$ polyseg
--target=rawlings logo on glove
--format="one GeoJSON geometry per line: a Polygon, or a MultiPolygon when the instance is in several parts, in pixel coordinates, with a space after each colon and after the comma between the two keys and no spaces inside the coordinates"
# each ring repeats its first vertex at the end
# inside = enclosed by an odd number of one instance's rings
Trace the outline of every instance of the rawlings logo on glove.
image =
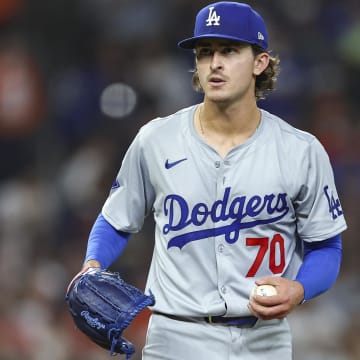
{"type": "Polygon", "coordinates": [[[99,329],[105,329],[106,327],[106,325],[102,323],[97,319],[99,318],[92,318],[90,315],[89,311],[82,311],[80,315],[83,317],[90,326],[99,329]]]}
{"type": "Polygon", "coordinates": [[[121,336],[124,329],[128,327],[132,320],[146,307],[154,304],[155,300],[153,295],[147,296],[142,291],[135,287],[126,283],[118,274],[96,268],[89,268],[74,279],[69,286],[65,299],[73,319],[78,329],[81,331],[96,344],[106,349],[110,350],[110,355],[125,354],[128,360],[135,351],[134,345],[126,339],[121,336]]]}

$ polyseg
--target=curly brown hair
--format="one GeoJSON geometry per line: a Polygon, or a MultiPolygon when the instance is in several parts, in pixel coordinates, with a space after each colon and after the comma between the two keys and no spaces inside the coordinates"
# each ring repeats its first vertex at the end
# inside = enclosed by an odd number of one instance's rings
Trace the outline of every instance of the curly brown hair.
{"type": "MultiPolygon", "coordinates": [[[[280,60],[278,55],[275,56],[270,56],[269,63],[267,67],[261,74],[256,77],[255,88],[255,94],[256,100],[265,99],[265,94],[274,90],[277,79],[280,72],[280,60]]],[[[204,92],[200,84],[196,68],[191,72],[193,72],[192,83],[193,88],[198,92],[204,92]]],[[[265,51],[262,48],[256,45],[251,45],[253,51],[254,57],[265,51]]]]}

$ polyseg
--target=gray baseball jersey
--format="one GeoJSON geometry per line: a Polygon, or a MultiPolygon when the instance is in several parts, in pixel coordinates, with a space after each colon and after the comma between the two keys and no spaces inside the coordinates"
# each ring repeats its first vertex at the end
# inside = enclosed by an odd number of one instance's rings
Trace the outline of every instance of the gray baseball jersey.
{"type": "Polygon", "coordinates": [[[299,266],[300,239],[309,242],[327,239],[345,230],[346,225],[334,182],[333,172],[327,155],[321,144],[313,135],[296,129],[279,118],[263,110],[259,127],[253,136],[244,143],[231,150],[224,159],[196,133],[193,123],[195,105],[164,118],[157,118],[142,127],[127,152],[111,192],[102,209],[103,216],[117,229],[128,232],[140,231],[146,214],[153,212],[156,225],[155,232],[155,247],[146,287],[152,291],[156,299],[154,310],[165,313],[186,316],[222,315],[231,316],[250,315],[247,307],[249,294],[256,278],[268,275],[283,276],[294,279],[299,266]]]}

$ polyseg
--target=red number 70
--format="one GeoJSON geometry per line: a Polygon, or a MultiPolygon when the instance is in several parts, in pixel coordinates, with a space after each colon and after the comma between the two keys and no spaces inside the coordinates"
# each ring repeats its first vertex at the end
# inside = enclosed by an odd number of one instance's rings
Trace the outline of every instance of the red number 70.
{"type": "Polygon", "coordinates": [[[266,253],[269,251],[269,267],[270,271],[274,274],[279,274],[284,270],[285,264],[285,252],[284,241],[283,237],[279,234],[275,234],[271,240],[267,237],[261,238],[246,238],[246,246],[259,246],[258,252],[255,259],[246,276],[247,277],[254,277],[262,263],[266,253]],[[276,259],[278,258],[278,264],[276,259]]]}

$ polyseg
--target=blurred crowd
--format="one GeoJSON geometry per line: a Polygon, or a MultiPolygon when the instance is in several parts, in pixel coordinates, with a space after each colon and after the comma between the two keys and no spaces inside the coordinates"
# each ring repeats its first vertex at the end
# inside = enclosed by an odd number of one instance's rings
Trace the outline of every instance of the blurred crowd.
{"type": "MultiPolygon", "coordinates": [[[[192,34],[194,18],[198,10],[209,2],[200,0],[0,0],[0,346],[0,360],[77,360],[108,359],[108,353],[92,344],[75,329],[64,303],[65,288],[73,275],[79,271],[84,257],[88,233],[108,193],[127,147],[141,125],[158,116],[163,116],[200,101],[201,97],[191,87],[192,52],[179,51],[175,43],[192,34]],[[104,97],[104,90],[113,84],[118,84],[120,90],[109,97],[104,97]],[[132,97],[124,90],[132,88],[132,97]]],[[[360,201],[360,89],[360,2],[356,0],[271,0],[249,0],[250,4],[262,14],[267,23],[272,53],[280,55],[282,69],[275,92],[258,105],[277,114],[297,127],[315,134],[325,146],[333,164],[340,197],[349,228],[343,235],[344,245],[343,265],[337,284],[330,292],[298,308],[290,317],[293,333],[296,360],[354,360],[360,358],[360,320],[359,243],[356,236],[359,227],[360,201]]],[[[134,235],[124,254],[112,267],[131,283],[143,288],[153,246],[153,222],[148,218],[141,233],[134,235]]],[[[128,338],[139,348],[143,345],[149,312],[145,311],[126,332],[128,338]]],[[[141,359],[139,350],[133,359],[141,359]]]]}

